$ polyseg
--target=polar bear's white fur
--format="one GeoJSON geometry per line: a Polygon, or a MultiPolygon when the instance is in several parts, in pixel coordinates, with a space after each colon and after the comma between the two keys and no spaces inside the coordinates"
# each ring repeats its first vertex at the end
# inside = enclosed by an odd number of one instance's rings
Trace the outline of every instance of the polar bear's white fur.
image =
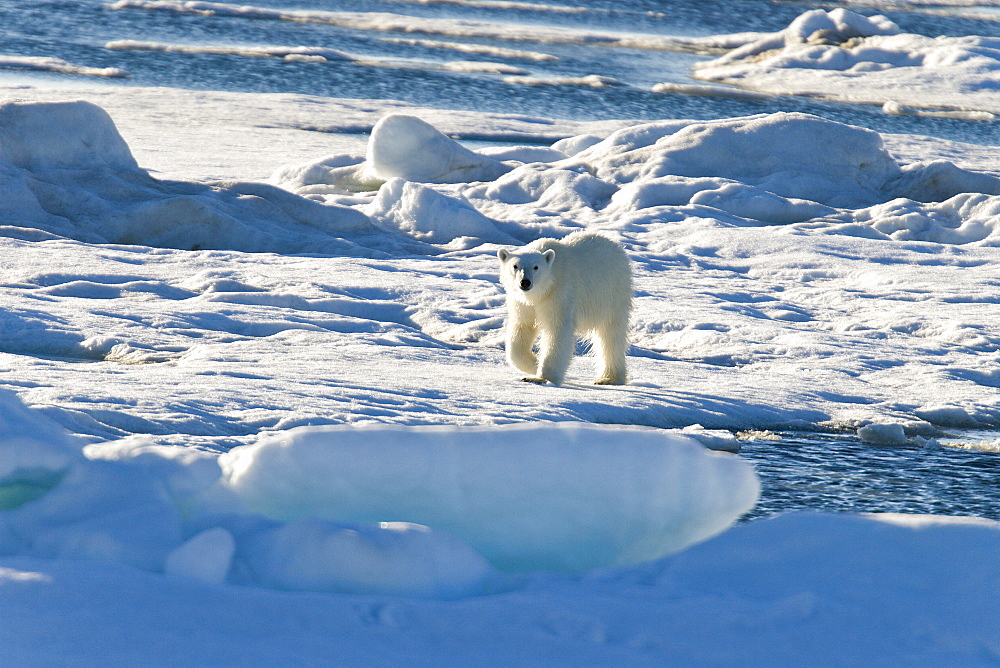
{"type": "Polygon", "coordinates": [[[528,382],[561,384],[574,353],[577,334],[590,334],[602,368],[597,384],[625,385],[629,319],[633,295],[630,262],[623,248],[608,238],[595,233],[575,232],[562,240],[540,239],[520,249],[502,249],[497,252],[501,263],[501,281],[507,294],[508,318],[506,333],[506,353],[511,365],[530,376],[523,379],[528,382]],[[540,337],[538,354],[533,348],[540,337]]]}

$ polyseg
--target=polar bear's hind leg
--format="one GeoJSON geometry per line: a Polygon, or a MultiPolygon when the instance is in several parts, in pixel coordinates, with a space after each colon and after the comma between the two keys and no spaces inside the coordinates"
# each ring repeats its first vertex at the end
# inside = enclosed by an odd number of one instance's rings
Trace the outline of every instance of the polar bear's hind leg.
{"type": "Polygon", "coordinates": [[[628,346],[628,320],[619,320],[605,323],[595,331],[593,337],[594,347],[602,372],[594,384],[603,385],[624,385],[627,381],[627,369],[626,354],[628,346]]]}

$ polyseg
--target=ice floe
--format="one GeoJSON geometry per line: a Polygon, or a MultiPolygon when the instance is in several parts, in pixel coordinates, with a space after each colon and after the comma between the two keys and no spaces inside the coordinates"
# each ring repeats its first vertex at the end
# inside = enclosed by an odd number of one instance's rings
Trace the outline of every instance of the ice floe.
{"type": "Polygon", "coordinates": [[[388,519],[408,521],[434,527],[463,538],[498,567],[508,571],[552,570],[577,572],[603,566],[626,564],[656,559],[721,531],[755,504],[760,487],[753,469],[737,457],[710,454],[694,440],[647,430],[545,423],[501,428],[301,428],[233,450],[221,458],[225,486],[257,513],[286,521],[312,517],[343,521],[370,522],[388,519]]]}
{"type": "Polygon", "coordinates": [[[996,569],[981,557],[999,549],[996,522],[927,517],[791,514],[729,527],[757,496],[758,479],[744,460],[702,448],[737,450],[741,438],[787,427],[856,429],[874,445],[950,427],[1000,426],[996,386],[996,172],[991,149],[888,136],[803,115],[783,114],[704,122],[673,120],[613,127],[518,117],[430,114],[399,104],[169,91],[74,91],[97,102],[44,103],[47,92],[17,89],[27,100],[0,108],[0,165],[8,198],[0,212],[0,352],[6,364],[0,401],[0,600],[5,658],[15,663],[80,661],[278,663],[301,656],[367,664],[396,660],[530,663],[540,655],[576,663],[766,663],[787,647],[788,663],[855,662],[916,651],[931,664],[952,665],[995,655],[996,569]],[[595,389],[576,366],[563,388],[525,386],[504,366],[495,243],[596,228],[623,241],[633,262],[636,289],[630,386],[595,389]],[[243,160],[257,174],[277,165],[273,185],[196,181],[243,160]],[[164,101],[191,130],[167,135],[142,109],[148,100],[164,101]],[[303,130],[310,124],[369,129],[388,116],[369,142],[303,130]],[[448,137],[463,133],[525,140],[525,145],[468,148],[448,137]],[[158,160],[191,180],[155,179],[144,167],[158,160]],[[234,138],[234,128],[260,138],[259,151],[210,137],[234,138]]]}
{"type": "MultiPolygon", "coordinates": [[[[990,246],[996,243],[997,178],[944,161],[898,162],[877,133],[804,115],[780,114],[702,122],[660,120],[601,135],[588,132],[553,144],[468,149],[412,114],[385,115],[362,153],[342,153],[276,170],[273,187],[255,183],[204,184],[157,180],[140,168],[106,113],[89,103],[30,104],[9,102],[6,147],[11,198],[6,201],[4,244],[24,260],[6,280],[5,351],[65,357],[101,365],[140,366],[160,383],[202,368],[173,397],[128,384],[142,401],[130,408],[113,391],[83,402],[72,389],[47,397],[62,423],[94,440],[150,430],[240,441],[261,430],[341,422],[355,417],[410,424],[463,423],[468,400],[501,420],[562,419],[735,429],[823,425],[853,426],[895,420],[971,426],[994,424],[998,416],[989,378],[974,371],[996,340],[981,309],[992,300],[990,246]],[[503,296],[497,284],[494,246],[565,234],[583,227],[605,230],[624,242],[633,260],[638,290],[633,336],[637,383],[589,401],[575,395],[572,385],[541,395],[533,388],[508,397],[502,355],[503,296]],[[140,244],[120,251],[123,261],[158,246],[160,259],[115,278],[118,264],[77,240],[140,244]],[[276,376],[274,397],[248,410],[238,399],[255,386],[246,364],[276,376]],[[929,315],[914,295],[936,294],[923,277],[932,275],[948,286],[929,315]],[[315,388],[311,370],[329,364],[336,392],[328,396],[315,388]],[[363,393],[344,376],[348,370],[368,374],[386,392],[363,393]],[[33,128],[58,118],[62,133],[48,143],[30,139],[33,128]],[[436,402],[426,380],[447,368],[450,391],[436,402]],[[498,383],[484,398],[477,377],[483,363],[498,383]],[[400,379],[378,361],[387,353],[411,372],[400,379]],[[948,360],[944,370],[920,362],[931,348],[948,360]],[[65,264],[63,247],[72,248],[81,266],[65,264]],[[50,302],[47,312],[25,306],[25,299],[50,302]],[[203,247],[194,267],[186,259],[195,245],[203,247]],[[231,379],[220,389],[210,382],[212,373],[231,379]],[[895,400],[890,387],[904,387],[905,401],[895,400]],[[287,397],[312,396],[308,409],[287,397]],[[836,385],[831,391],[813,392],[814,383],[836,385]]],[[[43,382],[52,369],[30,366],[19,371],[26,382],[43,382]]]]}

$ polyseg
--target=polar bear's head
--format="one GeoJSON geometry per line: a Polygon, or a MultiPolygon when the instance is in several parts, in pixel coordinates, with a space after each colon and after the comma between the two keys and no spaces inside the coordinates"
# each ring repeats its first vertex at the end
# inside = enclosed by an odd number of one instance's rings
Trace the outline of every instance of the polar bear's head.
{"type": "Polygon", "coordinates": [[[555,257],[555,251],[551,249],[541,252],[528,249],[516,250],[500,249],[497,254],[501,264],[501,281],[508,295],[527,303],[535,302],[545,297],[551,289],[553,284],[552,264],[555,257]]]}

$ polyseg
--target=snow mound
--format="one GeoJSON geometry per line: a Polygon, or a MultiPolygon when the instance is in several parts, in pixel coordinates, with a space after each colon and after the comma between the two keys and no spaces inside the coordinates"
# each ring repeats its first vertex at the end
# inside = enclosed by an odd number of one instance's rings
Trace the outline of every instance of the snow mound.
{"type": "Polygon", "coordinates": [[[614,185],[591,175],[588,170],[577,165],[566,167],[535,163],[521,166],[492,183],[470,187],[466,192],[469,197],[506,205],[520,205],[529,204],[549,212],[563,212],[570,213],[584,208],[597,209],[605,206],[617,189],[614,185]]]}
{"type": "MultiPolygon", "coordinates": [[[[497,147],[471,152],[414,116],[387,115],[376,125],[364,156],[332,156],[309,164],[284,166],[275,172],[270,182],[302,195],[324,201],[364,203],[365,211],[380,228],[428,243],[459,250],[485,243],[511,243],[511,238],[524,242],[543,236],[560,236],[589,223],[595,214],[614,217],[636,233],[662,218],[681,219],[694,215],[737,225],[803,225],[851,234],[877,235],[881,229],[862,225],[866,209],[897,200],[940,203],[968,192],[1000,196],[1000,178],[972,172],[943,161],[900,165],[885,148],[880,133],[800,113],[778,113],[708,121],[660,121],[624,128],[603,139],[588,135],[558,140],[551,148],[497,147]],[[378,192],[370,202],[359,191],[378,192]]],[[[968,229],[913,230],[913,237],[949,243],[981,242],[993,234],[992,225],[972,221],[968,229]]],[[[886,238],[902,238],[895,231],[886,238]]]]}
{"type": "Polygon", "coordinates": [[[464,183],[478,181],[491,181],[514,168],[500,160],[471,151],[419,118],[403,114],[389,114],[378,121],[372,129],[364,159],[353,156],[335,156],[303,165],[289,165],[278,168],[269,179],[270,183],[303,195],[378,190],[381,185],[394,178],[423,183],[464,183]]]}
{"type": "Polygon", "coordinates": [[[15,100],[0,103],[0,159],[19,169],[30,170],[44,170],[57,169],[138,171],[139,167],[108,113],[98,106],[85,102],[53,103],[20,102],[15,100]]]}
{"type": "Polygon", "coordinates": [[[397,177],[412,181],[435,183],[461,183],[473,181],[491,181],[510,170],[510,166],[488,157],[479,155],[446,136],[428,123],[416,117],[402,114],[391,114],[384,117],[373,127],[367,150],[367,164],[372,173],[382,181],[397,177]]]}
{"type": "Polygon", "coordinates": [[[415,427],[304,427],[263,436],[256,444],[239,447],[222,456],[188,447],[156,445],[153,437],[139,436],[82,447],[37,411],[28,408],[9,392],[0,395],[0,555],[119,564],[210,584],[232,583],[271,589],[453,599],[497,591],[513,582],[496,571],[577,571],[656,559],[723,531],[756,503],[761,486],[751,466],[733,455],[713,453],[691,438],[650,429],[600,427],[575,423],[524,424],[502,428],[415,427]]]}
{"type": "Polygon", "coordinates": [[[803,223],[801,227],[831,233],[863,237],[902,241],[918,241],[956,245],[976,243],[991,246],[1000,244],[1000,197],[977,193],[959,194],[939,203],[922,203],[901,197],[882,204],[860,210],[843,212],[812,222],[803,223]]]}
{"type": "Polygon", "coordinates": [[[746,462],[731,455],[711,453],[691,439],[652,430],[563,423],[544,423],[484,428],[428,427],[305,427],[261,439],[258,443],[234,449],[220,459],[224,485],[253,511],[283,522],[314,518],[343,522],[411,521],[462,538],[503,571],[555,570],[571,572],[656,559],[719,533],[755,505],[760,490],[757,475],[746,462]]]}
{"type": "Polygon", "coordinates": [[[0,201],[0,220],[4,220],[3,235],[35,240],[60,236],[90,243],[130,244],[185,249],[230,249],[251,252],[310,252],[369,255],[408,246],[403,237],[395,241],[376,229],[363,213],[343,206],[323,205],[264,184],[244,183],[203,184],[157,181],[139,167],[107,112],[88,102],[39,103],[18,101],[0,102],[0,185],[5,195],[0,201]]]}
{"type": "Polygon", "coordinates": [[[12,395],[0,394],[0,512],[0,554],[118,564],[210,584],[233,583],[281,590],[356,593],[449,599],[488,592],[496,573],[485,559],[459,538],[415,525],[402,523],[346,524],[310,519],[285,524],[233,511],[229,498],[213,496],[221,472],[214,456],[186,447],[165,448],[143,437],[81,448],[35,410],[28,409],[12,395]]]}
{"type": "Polygon", "coordinates": [[[689,204],[709,206],[737,216],[770,224],[784,224],[804,221],[836,212],[833,208],[797,198],[785,198],[762,189],[728,179],[712,178],[694,178],[679,176],[665,176],[630,183],[618,190],[611,199],[610,209],[616,211],[633,211],[660,206],[683,206],[689,204]]]}
{"type": "Polygon", "coordinates": [[[688,124],[680,127],[671,124],[651,125],[643,136],[631,131],[626,142],[614,135],[575,157],[594,166],[598,178],[621,185],[672,176],[695,178],[714,177],[747,184],[781,197],[802,199],[834,207],[848,207],[883,201],[883,193],[890,182],[900,176],[900,167],[884,148],[879,133],[799,113],[779,113],[688,124]]]}
{"type": "MultiPolygon", "coordinates": [[[[700,122],[661,121],[623,129],[566,160],[551,165],[543,174],[550,175],[577,165],[577,169],[606,184],[614,184],[608,205],[612,212],[633,212],[660,206],[698,206],[769,225],[794,223],[832,216],[836,209],[858,209],[902,198],[934,203],[965,193],[1000,194],[1000,178],[968,171],[944,161],[900,165],[885,149],[881,135],[870,130],[799,113],[778,113],[700,122]]],[[[513,180],[527,168],[539,169],[531,164],[496,181],[513,180]]],[[[561,192],[570,193],[572,187],[560,187],[561,192]]],[[[487,193],[494,195],[495,183],[487,193]]]]}
{"type": "Polygon", "coordinates": [[[378,227],[408,235],[416,239],[435,244],[448,244],[466,247],[477,246],[484,242],[511,243],[517,241],[498,230],[496,224],[477,210],[463,197],[449,197],[419,183],[410,182],[400,178],[392,178],[380,188],[375,199],[365,211],[378,227]]]}

